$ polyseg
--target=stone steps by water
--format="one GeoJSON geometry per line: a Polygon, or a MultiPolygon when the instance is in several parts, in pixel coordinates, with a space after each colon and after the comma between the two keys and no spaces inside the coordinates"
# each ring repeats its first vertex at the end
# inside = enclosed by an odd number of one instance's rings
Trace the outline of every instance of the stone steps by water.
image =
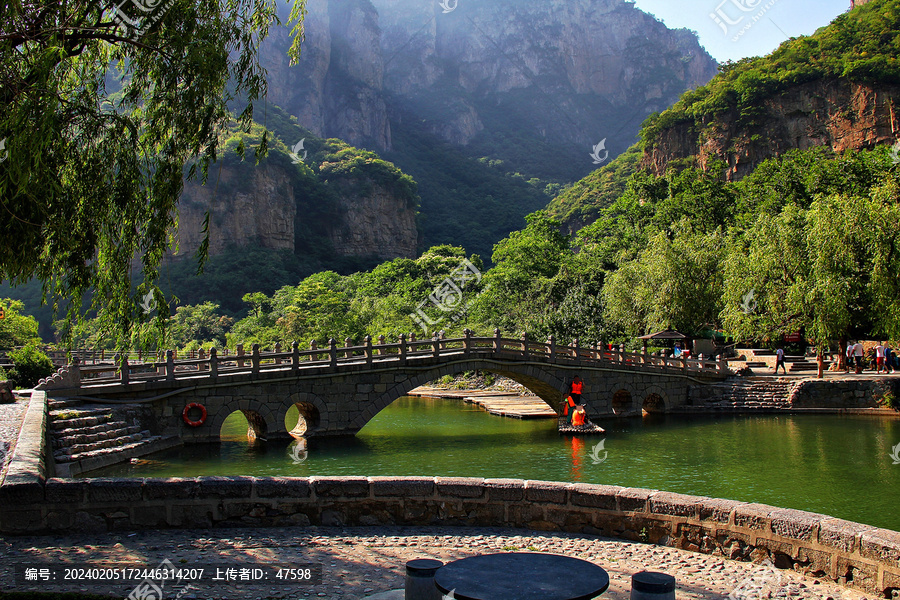
{"type": "Polygon", "coordinates": [[[691,388],[688,410],[694,409],[719,411],[738,410],[778,410],[789,409],[792,405],[790,399],[794,382],[777,379],[764,381],[743,379],[731,379],[729,381],[700,388],[691,388]]]}
{"type": "Polygon", "coordinates": [[[49,404],[49,426],[54,459],[59,464],[71,463],[87,459],[106,456],[126,451],[131,455],[142,446],[154,446],[163,436],[155,436],[142,425],[139,414],[146,409],[136,405],[106,406],[90,406],[76,400],[52,400],[49,404]]]}

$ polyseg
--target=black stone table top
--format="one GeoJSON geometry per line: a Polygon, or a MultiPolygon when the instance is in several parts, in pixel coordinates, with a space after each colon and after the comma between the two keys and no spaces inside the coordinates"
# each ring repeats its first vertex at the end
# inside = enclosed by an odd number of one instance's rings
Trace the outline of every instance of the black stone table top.
{"type": "Polygon", "coordinates": [[[492,554],[470,557],[449,563],[438,569],[435,578],[436,587],[446,596],[453,592],[454,600],[589,600],[604,592],[609,587],[609,577],[605,570],[595,564],[573,557],[542,553],[517,553],[492,554]]]}

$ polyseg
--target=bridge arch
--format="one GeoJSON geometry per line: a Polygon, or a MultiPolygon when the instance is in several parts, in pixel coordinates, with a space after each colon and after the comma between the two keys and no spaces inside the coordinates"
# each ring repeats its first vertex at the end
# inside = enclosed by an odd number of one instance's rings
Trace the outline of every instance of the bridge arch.
{"type": "Polygon", "coordinates": [[[286,408],[288,411],[292,405],[298,409],[300,418],[296,427],[288,433],[295,437],[313,434],[318,430],[327,431],[330,424],[330,413],[325,402],[316,394],[305,392],[296,392],[290,395],[286,408]]]}
{"type": "Polygon", "coordinates": [[[657,385],[649,385],[643,389],[641,396],[641,409],[650,414],[656,414],[668,412],[670,405],[670,401],[665,391],[657,385]]]}
{"type": "Polygon", "coordinates": [[[419,386],[444,376],[467,371],[484,371],[507,377],[521,384],[545,401],[553,410],[558,411],[566,386],[566,381],[542,369],[532,367],[501,364],[490,361],[468,361],[464,363],[448,364],[421,371],[414,372],[409,378],[389,386],[386,391],[378,395],[361,414],[352,421],[351,428],[357,431],[363,427],[377,414],[396,400],[419,386]]]}
{"type": "Polygon", "coordinates": [[[278,432],[283,430],[283,423],[279,428],[275,413],[270,406],[263,403],[254,402],[247,398],[240,398],[224,403],[210,418],[210,429],[215,438],[219,438],[222,426],[227,418],[235,412],[240,411],[245,417],[249,423],[248,438],[258,440],[266,440],[270,432],[278,432]]]}
{"type": "Polygon", "coordinates": [[[610,406],[614,415],[631,415],[640,412],[641,407],[639,403],[643,398],[634,388],[631,384],[624,382],[617,382],[612,387],[612,396],[610,400],[610,406]]]}

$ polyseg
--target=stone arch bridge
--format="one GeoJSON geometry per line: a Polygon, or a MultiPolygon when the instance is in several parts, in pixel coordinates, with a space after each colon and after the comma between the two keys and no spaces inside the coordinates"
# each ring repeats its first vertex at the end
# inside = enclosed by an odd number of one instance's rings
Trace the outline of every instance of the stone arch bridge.
{"type": "MultiPolygon", "coordinates": [[[[441,377],[465,371],[482,370],[509,377],[528,388],[558,411],[573,376],[580,375],[585,384],[583,397],[592,418],[640,414],[641,410],[664,412],[684,404],[691,386],[725,380],[729,372],[725,362],[673,359],[595,346],[557,345],[552,337],[546,342],[504,338],[498,330],[493,337],[473,337],[467,330],[463,338],[409,341],[402,334],[396,343],[375,343],[367,336],[363,345],[338,347],[332,339],[328,347],[300,351],[295,342],[289,352],[261,352],[255,344],[251,354],[219,356],[215,350],[198,359],[176,361],[169,350],[165,362],[130,364],[126,358],[115,365],[88,366],[68,365],[37,386],[53,397],[77,398],[100,403],[142,403],[151,405],[162,434],[179,436],[184,442],[217,441],[223,421],[235,411],[243,411],[251,425],[251,434],[265,439],[289,436],[327,436],[354,435],[385,407],[414,388],[441,377]],[[182,420],[182,413],[188,403],[201,403],[209,414],[202,426],[190,427],[182,420]],[[295,431],[286,431],[285,414],[294,405],[302,417],[295,431]]],[[[191,419],[197,419],[200,411],[192,408],[191,419]]]]}

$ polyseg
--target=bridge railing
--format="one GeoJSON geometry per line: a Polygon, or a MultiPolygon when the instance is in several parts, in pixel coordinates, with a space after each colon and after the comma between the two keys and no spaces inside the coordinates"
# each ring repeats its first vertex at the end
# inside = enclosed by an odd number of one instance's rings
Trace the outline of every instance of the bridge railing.
{"type": "Polygon", "coordinates": [[[475,337],[467,329],[461,338],[445,338],[442,331],[429,339],[420,340],[401,334],[396,342],[388,342],[382,335],[375,342],[367,335],[360,346],[348,338],[341,347],[333,338],[326,347],[319,347],[313,341],[308,349],[301,350],[295,341],[288,351],[283,351],[280,344],[276,344],[274,351],[261,351],[258,344],[253,344],[248,355],[240,344],[236,352],[219,354],[215,347],[207,353],[200,349],[196,358],[176,359],[174,351],[166,351],[164,360],[132,362],[131,356],[115,356],[114,364],[77,365],[68,369],[74,381],[65,382],[71,387],[93,387],[159,381],[214,379],[223,376],[283,371],[294,372],[310,369],[336,370],[348,366],[386,366],[446,357],[483,357],[615,368],[638,368],[645,371],[691,374],[726,374],[728,364],[721,360],[678,359],[644,353],[627,352],[623,347],[607,347],[604,343],[582,346],[577,339],[568,345],[558,344],[552,336],[545,342],[534,341],[524,335],[518,338],[504,338],[498,329],[492,337],[475,337]]]}

